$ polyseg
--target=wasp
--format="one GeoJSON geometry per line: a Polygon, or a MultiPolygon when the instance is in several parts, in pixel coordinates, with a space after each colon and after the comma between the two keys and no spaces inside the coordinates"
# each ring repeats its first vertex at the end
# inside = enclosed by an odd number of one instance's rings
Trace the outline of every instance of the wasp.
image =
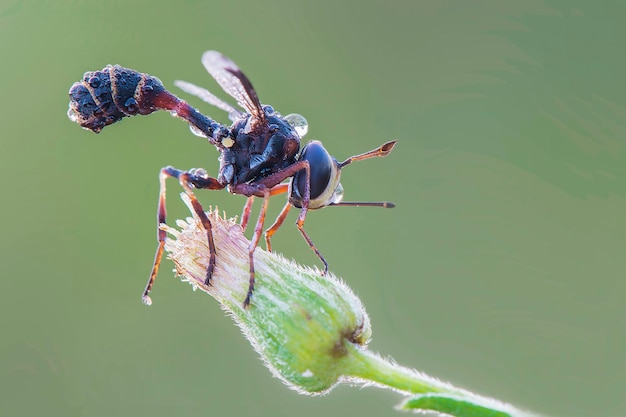
{"type": "Polygon", "coordinates": [[[373,206],[391,208],[395,204],[387,202],[342,202],[341,169],[355,161],[389,155],[397,141],[390,141],[371,151],[352,156],[341,162],[332,157],[319,141],[310,141],[301,148],[301,141],[309,129],[306,119],[298,114],[282,115],[268,105],[262,105],[250,81],[233,61],[216,51],[206,51],[202,57],[202,62],[206,69],[227,94],[233,97],[242,110],[237,109],[217,97],[204,88],[182,81],[174,82],[179,88],[227,112],[232,124],[228,126],[221,124],[206,116],[167,90],[158,78],[118,65],[108,66],[101,70],[86,72],[81,81],[74,83],[69,92],[69,118],[84,128],[98,133],[105,127],[130,116],[150,114],[158,110],[164,110],[187,122],[194,133],[208,140],[219,152],[219,170],[216,178],[210,177],[205,169],[180,170],[170,166],[162,168],[159,175],[160,185],[157,213],[157,248],[149,278],[142,296],[144,304],[151,305],[150,295],[162,258],[166,234],[160,227],[166,220],[166,179],[172,177],[177,179],[190,200],[194,211],[206,232],[209,250],[209,261],[204,284],[210,284],[216,261],[216,250],[213,238],[211,223],[193,190],[227,190],[247,197],[241,218],[241,227],[246,230],[255,196],[264,199],[249,247],[249,286],[243,305],[249,307],[255,284],[254,252],[261,238],[270,197],[287,192],[288,199],[276,220],[265,232],[266,247],[271,251],[271,237],[283,223],[292,206],[300,210],[296,223],[297,229],[324,266],[322,274],[327,274],[328,264],[303,227],[308,211],[330,206],[373,206]]]}

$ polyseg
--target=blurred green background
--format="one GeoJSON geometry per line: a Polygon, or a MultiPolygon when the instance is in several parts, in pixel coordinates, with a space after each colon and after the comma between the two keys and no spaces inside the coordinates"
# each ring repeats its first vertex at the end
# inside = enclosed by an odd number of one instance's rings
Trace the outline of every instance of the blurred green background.
{"type": "MultiPolygon", "coordinates": [[[[139,302],[153,256],[159,167],[170,164],[179,168],[204,167],[216,174],[218,153],[167,113],[124,121],[95,136],[67,120],[67,90],[84,72],[117,63],[159,76],[169,88],[176,78],[202,85],[225,97],[200,64],[201,52],[214,48],[234,59],[252,80],[262,101],[285,113],[305,114],[310,124],[307,139],[320,139],[338,160],[374,148],[385,140],[398,139],[397,149],[387,158],[348,166],[342,178],[348,200],[390,200],[398,205],[394,210],[331,208],[310,214],[306,227],[336,274],[343,277],[362,298],[373,321],[372,349],[446,381],[551,416],[623,416],[626,408],[626,306],[626,99],[624,50],[626,6],[614,1],[292,1],[0,1],[0,166],[2,237],[0,241],[0,414],[4,416],[236,416],[401,415],[391,408],[401,397],[372,387],[362,390],[341,386],[324,398],[309,398],[289,391],[267,371],[216,302],[172,278],[172,264],[167,260],[156,284],[151,309],[139,302]]],[[[306,265],[319,263],[293,226],[293,214],[274,240],[276,249],[306,265]]],[[[204,192],[200,201],[238,215],[245,199],[225,192],[204,192]]],[[[173,180],[169,188],[169,220],[188,215],[173,180]]],[[[190,102],[225,123],[225,114],[191,97],[190,102]]],[[[270,217],[277,213],[284,199],[272,200],[270,217]]]]}

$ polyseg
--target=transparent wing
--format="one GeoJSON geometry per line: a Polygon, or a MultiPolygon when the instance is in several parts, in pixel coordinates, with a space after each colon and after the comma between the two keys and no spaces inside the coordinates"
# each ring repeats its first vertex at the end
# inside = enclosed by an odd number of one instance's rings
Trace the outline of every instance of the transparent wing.
{"type": "Polygon", "coordinates": [[[206,51],[202,57],[202,63],[211,75],[225,91],[234,98],[241,107],[245,109],[251,114],[261,119],[265,117],[258,97],[251,83],[235,63],[220,53],[215,51],[206,51]]]}
{"type": "Polygon", "coordinates": [[[217,107],[229,113],[229,119],[232,121],[238,120],[243,114],[240,110],[236,109],[229,104],[225,102],[205,89],[194,84],[185,81],[177,80],[173,83],[180,89],[187,93],[195,96],[201,99],[207,103],[217,107]]]}

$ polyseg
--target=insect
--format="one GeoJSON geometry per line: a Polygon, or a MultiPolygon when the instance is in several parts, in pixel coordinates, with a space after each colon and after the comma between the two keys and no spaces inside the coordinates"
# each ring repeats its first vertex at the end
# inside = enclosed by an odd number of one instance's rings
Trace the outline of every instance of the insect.
{"type": "Polygon", "coordinates": [[[150,294],[162,259],[166,234],[159,226],[166,221],[166,179],[172,177],[177,179],[190,200],[195,213],[206,231],[209,250],[209,259],[205,284],[210,284],[216,261],[216,254],[211,223],[194,193],[194,189],[221,190],[225,188],[232,193],[248,196],[241,218],[241,228],[246,229],[255,196],[264,199],[249,247],[249,287],[244,303],[245,308],[250,304],[255,282],[254,251],[260,241],[270,196],[287,193],[288,200],[276,220],[265,232],[266,247],[271,251],[271,237],[283,223],[292,206],[301,209],[295,225],[324,266],[322,274],[327,274],[328,264],[303,227],[308,211],[328,206],[373,206],[391,208],[395,204],[387,202],[341,202],[343,191],[340,181],[341,168],[355,161],[389,155],[397,141],[390,141],[371,151],[350,157],[340,163],[330,155],[319,141],[311,141],[301,148],[301,139],[307,132],[308,126],[304,117],[295,113],[283,116],[268,105],[262,105],[250,81],[233,61],[216,51],[206,51],[202,57],[202,63],[210,74],[244,111],[238,110],[201,87],[182,81],[174,82],[179,88],[227,112],[233,125],[225,126],[200,113],[196,109],[167,90],[158,78],[116,65],[85,73],[82,80],[74,84],[69,91],[69,118],[84,128],[99,133],[103,128],[128,116],[147,115],[158,110],[164,110],[186,121],[195,134],[206,139],[220,151],[218,178],[210,177],[204,169],[181,170],[170,166],[160,169],[160,187],[157,212],[157,238],[158,244],[149,279],[142,296],[144,304],[151,305],[150,294]]]}

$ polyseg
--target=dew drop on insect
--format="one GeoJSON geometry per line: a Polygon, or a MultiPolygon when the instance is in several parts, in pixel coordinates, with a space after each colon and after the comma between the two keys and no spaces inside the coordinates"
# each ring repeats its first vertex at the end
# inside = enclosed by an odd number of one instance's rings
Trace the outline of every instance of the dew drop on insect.
{"type": "Polygon", "coordinates": [[[343,187],[341,183],[339,183],[336,188],[329,202],[330,203],[336,203],[334,204],[341,202],[343,198],[344,191],[343,187]]]}
{"type": "Polygon", "coordinates": [[[300,137],[304,137],[308,131],[308,123],[302,115],[293,113],[295,114],[290,114],[285,116],[285,120],[294,128],[296,132],[300,137]]]}
{"type": "Polygon", "coordinates": [[[100,78],[97,76],[93,76],[89,78],[88,82],[92,88],[98,88],[100,84],[100,78]]]}
{"type": "Polygon", "coordinates": [[[198,128],[194,126],[190,125],[189,126],[190,130],[195,136],[206,138],[207,136],[198,128]]]}
{"type": "Polygon", "coordinates": [[[126,111],[133,113],[137,111],[137,106],[138,104],[136,100],[132,97],[130,98],[128,98],[124,104],[125,108],[126,106],[126,111]]]}
{"type": "Polygon", "coordinates": [[[68,109],[67,114],[68,118],[73,122],[78,122],[78,115],[76,111],[70,106],[68,109]]]}

